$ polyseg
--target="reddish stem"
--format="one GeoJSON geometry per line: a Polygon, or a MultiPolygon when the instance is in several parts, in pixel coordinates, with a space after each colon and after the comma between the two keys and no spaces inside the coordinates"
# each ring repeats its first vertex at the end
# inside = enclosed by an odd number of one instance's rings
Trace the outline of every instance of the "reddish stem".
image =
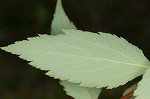
{"type": "Polygon", "coordinates": [[[126,95],[121,97],[120,99],[128,99],[132,97],[133,97],[134,91],[129,92],[131,93],[126,94],[126,95]]]}

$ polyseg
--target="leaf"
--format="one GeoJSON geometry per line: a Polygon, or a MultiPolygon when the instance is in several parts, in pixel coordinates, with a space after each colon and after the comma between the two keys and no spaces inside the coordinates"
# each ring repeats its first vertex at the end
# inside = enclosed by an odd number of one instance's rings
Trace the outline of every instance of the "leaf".
{"type": "Polygon", "coordinates": [[[71,83],[67,81],[61,81],[61,85],[65,86],[65,89],[64,89],[68,95],[69,95],[76,99],[97,99],[99,95],[99,94],[101,91],[101,89],[94,88],[90,88],[79,86],[79,84],[71,83]]]}
{"type": "Polygon", "coordinates": [[[80,86],[91,87],[95,87],[100,88],[108,86],[107,88],[117,87],[120,85],[122,85],[138,76],[142,75],[145,71],[145,70],[149,68],[150,63],[147,59],[143,54],[142,51],[122,38],[118,38],[117,36],[100,32],[99,34],[89,32],[85,32],[78,30],[63,30],[65,33],[65,35],[63,34],[55,36],[43,35],[38,35],[41,37],[28,38],[28,42],[27,40],[20,42],[16,42],[16,43],[3,48],[2,49],[15,54],[20,55],[19,57],[27,60],[32,62],[29,63],[34,66],[43,70],[49,70],[46,74],[60,80],[67,80],[73,83],[80,83],[80,86]]]}
{"type": "Polygon", "coordinates": [[[146,72],[143,76],[142,80],[138,83],[138,86],[134,93],[134,96],[136,96],[135,99],[150,99],[150,69],[149,69],[147,70],[146,71],[146,72]]]}
{"type": "Polygon", "coordinates": [[[61,0],[57,0],[56,8],[55,11],[54,18],[52,22],[51,30],[51,34],[55,35],[60,34],[65,34],[60,30],[63,29],[76,29],[75,25],[71,22],[70,21],[64,11],[61,3],[61,0]]]}
{"type": "MultiPolygon", "coordinates": [[[[77,84],[71,83],[67,81],[61,81],[61,85],[65,87],[64,88],[68,95],[69,95],[77,99],[97,99],[101,90],[102,89],[93,88],[89,88],[80,86],[77,84]]],[[[55,14],[54,19],[52,23],[52,33],[53,35],[57,34],[61,34],[65,33],[60,30],[64,28],[67,29],[76,29],[76,27],[72,24],[74,23],[70,23],[70,22],[64,11],[62,7],[61,0],[58,0],[57,3],[55,14]],[[61,16],[65,17],[62,19],[63,18],[58,18],[61,16]],[[59,20],[61,19],[61,21],[59,20]],[[63,20],[64,19],[66,20],[63,20]]]]}

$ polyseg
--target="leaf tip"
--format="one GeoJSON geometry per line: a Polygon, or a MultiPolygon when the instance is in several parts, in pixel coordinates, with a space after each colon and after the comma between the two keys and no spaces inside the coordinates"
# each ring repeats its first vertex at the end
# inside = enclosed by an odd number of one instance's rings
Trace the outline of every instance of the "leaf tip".
{"type": "Polygon", "coordinates": [[[1,50],[6,51],[7,51],[8,46],[4,46],[6,47],[0,47],[1,50]]]}

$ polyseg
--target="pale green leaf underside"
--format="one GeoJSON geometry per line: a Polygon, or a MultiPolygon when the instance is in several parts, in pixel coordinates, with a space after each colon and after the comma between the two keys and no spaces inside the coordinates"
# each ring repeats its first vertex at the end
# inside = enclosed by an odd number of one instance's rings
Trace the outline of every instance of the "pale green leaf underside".
{"type": "Polygon", "coordinates": [[[14,54],[20,55],[20,58],[22,58],[32,62],[29,63],[34,66],[43,70],[50,70],[46,74],[59,79],[64,80],[68,80],[73,83],[80,83],[81,86],[90,87],[95,87],[100,88],[108,86],[108,88],[118,87],[116,86],[122,85],[138,76],[143,74],[150,64],[143,54],[141,50],[127,42],[127,41],[114,35],[103,33],[98,34],[89,32],[85,32],[77,30],[63,30],[65,33],[65,35],[63,34],[55,36],[44,35],[40,35],[40,37],[28,38],[28,40],[17,42],[7,47],[1,48],[14,54]]]}
{"type": "Polygon", "coordinates": [[[136,96],[135,99],[150,99],[150,69],[149,69],[147,70],[146,71],[146,72],[143,76],[142,80],[138,83],[138,86],[134,93],[134,96],[136,96]]]}
{"type": "Polygon", "coordinates": [[[58,34],[62,34],[64,33],[60,30],[62,29],[76,29],[75,25],[71,22],[65,13],[62,6],[61,1],[62,0],[57,0],[56,9],[55,10],[54,19],[52,21],[51,30],[51,34],[55,35],[58,34]]]}
{"type": "Polygon", "coordinates": [[[101,91],[101,89],[94,88],[90,88],[79,86],[79,84],[71,83],[67,81],[61,81],[61,85],[65,86],[64,91],[65,89],[66,93],[76,99],[97,99],[101,91]]]}

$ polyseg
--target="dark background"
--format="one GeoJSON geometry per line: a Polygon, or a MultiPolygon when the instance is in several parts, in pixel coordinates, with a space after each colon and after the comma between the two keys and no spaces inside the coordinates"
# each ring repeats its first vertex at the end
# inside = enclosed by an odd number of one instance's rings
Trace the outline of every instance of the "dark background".
{"type": "MultiPolygon", "coordinates": [[[[137,46],[142,49],[146,57],[150,59],[150,14],[150,0],[63,0],[63,5],[66,12],[69,17],[79,29],[84,30],[95,32],[101,31],[115,34],[123,37],[133,44],[137,46]]],[[[73,99],[66,95],[62,88],[59,84],[58,80],[55,80],[45,75],[44,76],[45,71],[41,71],[32,67],[28,65],[26,61],[20,59],[16,56],[5,52],[0,49],[0,99],[73,99]]],[[[52,20],[56,2],[56,0],[0,0],[0,46],[5,46],[14,42],[25,39],[29,37],[37,36],[37,34],[49,34],[50,30],[50,25],[52,20]]],[[[118,88],[111,90],[105,90],[102,92],[101,99],[117,99],[122,93],[124,89],[139,79],[129,82],[126,86],[122,86],[118,88]]]]}

